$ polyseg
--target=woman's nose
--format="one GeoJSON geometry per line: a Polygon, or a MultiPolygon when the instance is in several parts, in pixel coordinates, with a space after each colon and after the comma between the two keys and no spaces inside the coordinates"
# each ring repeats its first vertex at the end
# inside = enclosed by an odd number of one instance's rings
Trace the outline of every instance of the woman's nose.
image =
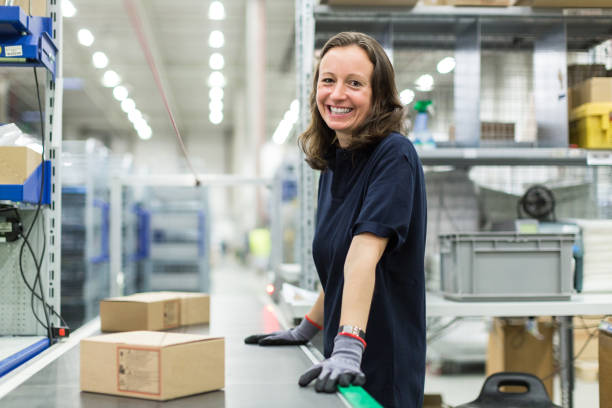
{"type": "Polygon", "coordinates": [[[334,99],[340,99],[344,98],[345,94],[344,92],[344,88],[343,84],[339,83],[336,83],[333,88],[330,96],[334,99]]]}

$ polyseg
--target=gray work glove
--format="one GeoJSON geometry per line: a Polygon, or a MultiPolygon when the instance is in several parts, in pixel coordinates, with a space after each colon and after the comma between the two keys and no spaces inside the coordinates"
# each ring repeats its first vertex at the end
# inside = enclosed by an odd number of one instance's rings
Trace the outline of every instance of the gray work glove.
{"type": "Polygon", "coordinates": [[[315,389],[318,392],[332,393],[337,391],[337,385],[345,387],[351,384],[359,386],[365,384],[366,378],[360,367],[362,356],[365,346],[361,341],[355,338],[339,334],[335,337],[334,344],[334,348],[331,357],[313,366],[300,377],[299,382],[300,387],[306,386],[316,378],[315,389]]]}
{"type": "Polygon", "coordinates": [[[320,329],[308,321],[305,317],[298,326],[292,329],[265,334],[258,334],[247,337],[244,340],[246,344],[258,344],[262,346],[281,345],[301,345],[305,344],[315,336],[320,329]]]}

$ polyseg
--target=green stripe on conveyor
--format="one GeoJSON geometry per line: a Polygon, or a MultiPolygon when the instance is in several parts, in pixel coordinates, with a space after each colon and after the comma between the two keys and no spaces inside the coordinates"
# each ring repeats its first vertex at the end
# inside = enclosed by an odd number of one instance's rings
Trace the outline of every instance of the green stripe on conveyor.
{"type": "Polygon", "coordinates": [[[354,386],[352,385],[347,387],[338,387],[339,391],[350,404],[354,408],[382,408],[382,406],[360,386],[354,386]]]}

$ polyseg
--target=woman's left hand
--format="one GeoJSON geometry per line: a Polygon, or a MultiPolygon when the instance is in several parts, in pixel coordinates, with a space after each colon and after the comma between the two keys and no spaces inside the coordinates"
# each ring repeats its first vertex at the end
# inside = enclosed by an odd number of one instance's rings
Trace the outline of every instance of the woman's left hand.
{"type": "Polygon", "coordinates": [[[339,334],[334,341],[334,348],[331,357],[313,366],[300,377],[299,381],[299,385],[303,387],[309,384],[316,378],[315,389],[318,392],[332,393],[337,391],[337,386],[347,386],[352,384],[360,386],[365,384],[366,379],[364,374],[360,368],[364,345],[360,340],[339,334]]]}

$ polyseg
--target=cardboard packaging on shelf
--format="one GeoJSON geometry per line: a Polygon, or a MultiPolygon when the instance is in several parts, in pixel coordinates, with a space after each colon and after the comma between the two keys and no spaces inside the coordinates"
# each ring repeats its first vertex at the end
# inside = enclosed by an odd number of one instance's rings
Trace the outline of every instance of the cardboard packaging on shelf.
{"type": "Polygon", "coordinates": [[[36,169],[42,163],[41,154],[28,147],[18,146],[0,146],[0,184],[23,184],[27,179],[36,169]]]}
{"type": "Polygon", "coordinates": [[[84,391],[163,401],[223,388],[225,375],[225,339],[190,334],[143,331],[135,331],[96,336],[80,340],[80,389],[84,391]]]}
{"type": "Polygon", "coordinates": [[[417,4],[418,0],[321,0],[319,3],[332,6],[368,6],[372,7],[391,6],[398,6],[411,7],[417,4]]]}
{"type": "Polygon", "coordinates": [[[185,325],[209,323],[209,316],[210,302],[209,295],[200,293],[176,292],[149,292],[147,293],[139,293],[127,296],[104,299],[100,303],[101,331],[106,332],[113,332],[139,330],[162,330],[174,328],[185,325]]]}
{"type": "Polygon", "coordinates": [[[574,107],[577,107],[587,103],[612,102],[612,77],[593,77],[578,84],[573,88],[572,95],[572,103],[574,107]]]}
{"type": "Polygon", "coordinates": [[[602,321],[599,327],[599,348],[598,352],[599,366],[599,391],[600,407],[605,408],[612,407],[612,318],[609,317],[602,321]]]}
{"type": "Polygon", "coordinates": [[[13,6],[19,6],[23,9],[26,14],[33,16],[38,16],[47,17],[47,10],[46,8],[47,4],[47,0],[13,0],[13,6]]]}
{"type": "Polygon", "coordinates": [[[553,395],[553,373],[555,369],[554,365],[553,346],[552,340],[554,331],[553,323],[542,321],[538,322],[538,330],[542,337],[538,339],[526,330],[523,319],[506,319],[494,318],[487,349],[486,372],[487,377],[494,373],[508,371],[529,373],[535,375],[543,381],[549,396],[553,395]]]}

